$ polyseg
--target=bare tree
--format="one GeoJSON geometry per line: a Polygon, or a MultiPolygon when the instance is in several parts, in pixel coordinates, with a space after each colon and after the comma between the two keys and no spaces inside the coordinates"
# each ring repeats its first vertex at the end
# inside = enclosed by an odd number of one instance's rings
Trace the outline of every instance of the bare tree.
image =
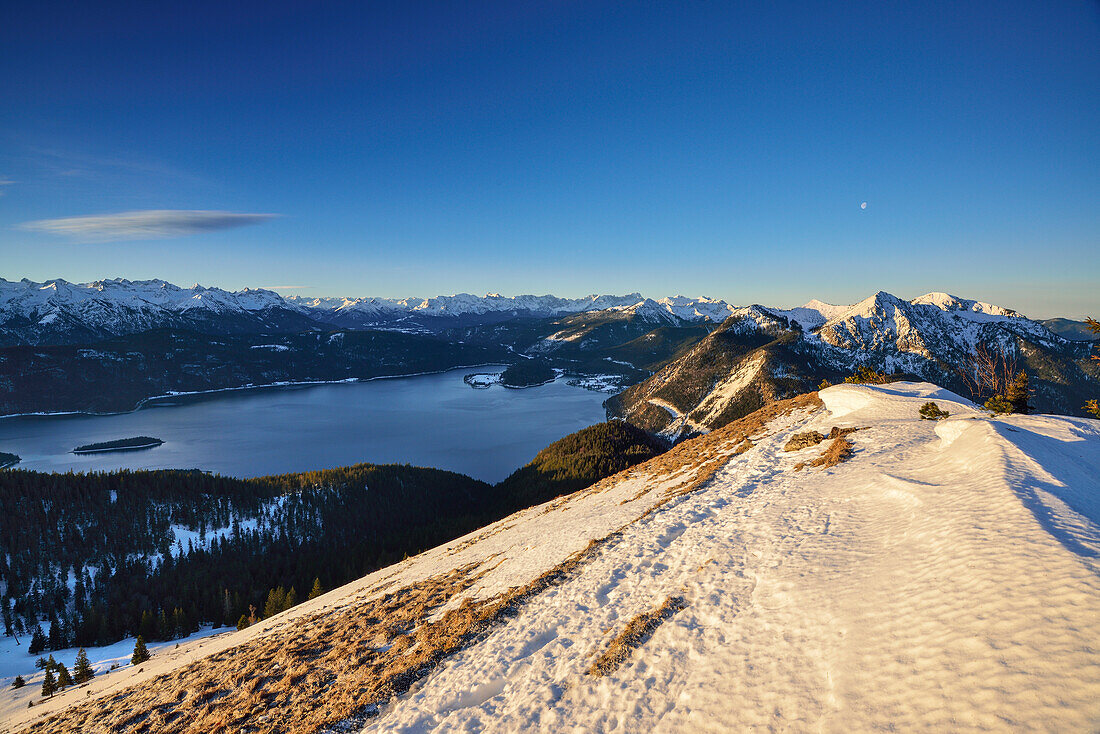
{"type": "Polygon", "coordinates": [[[979,343],[974,350],[962,360],[956,371],[970,392],[978,399],[1006,394],[1012,384],[1016,381],[1019,370],[1016,356],[1008,356],[1002,349],[990,347],[983,343],[979,343]]]}
{"type": "MultiPolygon", "coordinates": [[[[1087,401],[1084,407],[1090,413],[1100,419],[1100,401],[1093,399],[1087,401]]],[[[1100,335],[1100,322],[1091,317],[1086,319],[1086,326],[1092,333],[1100,335]]],[[[1092,355],[1092,360],[1100,361],[1100,355],[1092,355]]]]}

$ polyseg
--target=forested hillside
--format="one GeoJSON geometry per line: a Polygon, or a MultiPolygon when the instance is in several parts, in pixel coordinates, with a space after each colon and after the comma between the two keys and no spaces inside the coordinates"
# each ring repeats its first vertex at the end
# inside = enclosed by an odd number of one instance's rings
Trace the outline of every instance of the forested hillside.
{"type": "Polygon", "coordinates": [[[0,471],[0,602],[6,634],[34,634],[39,623],[45,621],[36,649],[106,644],[138,632],[151,640],[179,638],[203,624],[232,624],[269,615],[306,598],[316,581],[326,590],[483,526],[511,512],[591,484],[661,452],[665,445],[632,426],[613,422],[590,427],[549,446],[528,465],[495,487],[460,474],[404,465],[361,465],[306,473],[235,480],[198,471],[126,471],[85,474],[51,474],[18,470],[0,471]]]}
{"type": "Polygon", "coordinates": [[[477,527],[492,515],[490,485],[455,473],[405,466],[362,465],[337,469],[243,480],[190,471],[117,472],[93,474],[54,474],[9,470],[0,474],[0,566],[5,631],[31,633],[37,620],[50,620],[47,647],[105,644],[137,631],[152,639],[169,639],[190,632],[202,623],[234,624],[254,606],[261,612],[270,589],[280,587],[304,599],[316,577],[327,589],[477,527]]]}

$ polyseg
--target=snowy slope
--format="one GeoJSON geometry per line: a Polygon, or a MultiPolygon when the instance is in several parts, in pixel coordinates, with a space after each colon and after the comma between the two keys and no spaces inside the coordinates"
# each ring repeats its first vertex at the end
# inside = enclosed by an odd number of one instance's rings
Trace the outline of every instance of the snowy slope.
{"type": "MultiPolygon", "coordinates": [[[[223,653],[163,675],[121,692],[96,696],[33,731],[113,730],[202,731],[216,721],[257,731],[582,731],[586,732],[863,731],[1096,731],[1100,715],[1100,421],[1035,415],[991,419],[957,396],[925,382],[878,387],[838,386],[733,423],[580,493],[523,512],[322,596],[246,631],[214,639],[223,653]],[[792,433],[852,426],[853,457],[833,468],[795,468],[821,454],[828,442],[790,453],[783,450],[792,433]],[[952,414],[940,423],[918,420],[917,409],[931,399],[952,414]],[[397,623],[418,602],[425,610],[397,623]]],[[[51,709],[83,702],[77,691],[51,709]]]]}
{"type": "Polygon", "coordinates": [[[790,466],[815,449],[785,456],[778,450],[790,428],[728,463],[708,487],[629,527],[576,577],[549,592],[515,621],[457,657],[366,726],[366,731],[470,730],[492,725],[507,730],[663,731],[939,729],[1026,729],[1093,730],[1100,722],[1100,652],[1093,644],[1100,630],[1100,487],[1100,426],[1096,422],[1039,417],[990,422],[951,394],[928,385],[904,385],[889,389],[836,387],[820,394],[828,409],[800,428],[827,431],[831,425],[872,426],[856,435],[857,458],[826,473],[792,471],[790,466]],[[687,607],[666,622],[619,670],[600,680],[583,674],[603,644],[631,618],[671,596],[683,596],[687,607]],[[933,397],[957,416],[936,426],[916,419],[917,406],[933,397]]]}

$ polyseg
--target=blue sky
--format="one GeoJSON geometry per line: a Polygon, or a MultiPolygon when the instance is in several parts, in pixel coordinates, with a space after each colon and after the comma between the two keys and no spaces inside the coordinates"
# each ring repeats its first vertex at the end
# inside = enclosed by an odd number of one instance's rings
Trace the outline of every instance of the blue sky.
{"type": "Polygon", "coordinates": [[[1035,316],[1100,314],[1100,5],[1094,2],[632,3],[558,1],[523,3],[22,3],[5,6],[0,27],[0,277],[83,280],[119,276],[228,287],[277,286],[307,295],[426,296],[452,292],[705,294],[738,303],[852,302],[881,289],[909,298],[934,289],[1000,303],[1035,316]],[[133,212],[127,221],[73,218],[133,212]],[[215,212],[184,217],[163,211],[215,212]]]}

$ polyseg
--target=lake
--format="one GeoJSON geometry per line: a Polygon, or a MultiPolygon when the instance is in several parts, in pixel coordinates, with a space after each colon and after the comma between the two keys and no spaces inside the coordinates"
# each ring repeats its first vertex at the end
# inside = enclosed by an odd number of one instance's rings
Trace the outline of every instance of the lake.
{"type": "Polygon", "coordinates": [[[253,389],[167,399],[131,413],[105,416],[25,416],[0,419],[0,450],[20,455],[19,468],[47,471],[173,468],[196,468],[226,475],[245,477],[319,469],[359,463],[405,463],[451,470],[495,483],[532,459],[546,445],[568,434],[606,419],[602,403],[607,394],[570,386],[563,379],[541,386],[517,390],[496,386],[478,390],[462,382],[467,373],[500,371],[504,368],[457,369],[440,374],[335,384],[253,389]],[[74,456],[77,445],[143,435],[164,439],[164,445],[146,450],[74,456]]]}

